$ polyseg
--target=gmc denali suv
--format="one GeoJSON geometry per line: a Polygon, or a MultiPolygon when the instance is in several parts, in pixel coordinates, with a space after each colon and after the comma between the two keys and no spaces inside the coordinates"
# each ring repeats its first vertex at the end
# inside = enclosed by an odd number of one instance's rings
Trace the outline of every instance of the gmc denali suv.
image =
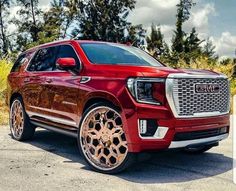
{"type": "Polygon", "coordinates": [[[201,153],[210,149],[228,136],[229,132],[229,81],[224,75],[210,71],[202,70],[194,70],[174,69],[167,67],[140,49],[126,45],[105,42],[66,40],[42,45],[28,50],[22,53],[15,63],[8,78],[8,89],[7,102],[10,108],[10,129],[13,138],[20,141],[28,140],[32,137],[37,126],[43,128],[68,135],[77,138],[79,150],[86,161],[94,170],[105,173],[117,173],[129,166],[134,161],[135,153],[154,150],[174,149],[178,148],[186,152],[195,153],[201,153]]]}

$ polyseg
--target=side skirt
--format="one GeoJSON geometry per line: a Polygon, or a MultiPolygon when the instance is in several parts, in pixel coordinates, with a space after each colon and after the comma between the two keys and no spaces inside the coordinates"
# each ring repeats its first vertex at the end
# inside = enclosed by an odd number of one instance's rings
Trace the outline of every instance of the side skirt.
{"type": "Polygon", "coordinates": [[[40,122],[38,122],[31,120],[31,123],[37,127],[41,127],[41,128],[45,129],[59,133],[69,136],[76,138],[77,138],[77,131],[68,130],[57,127],[50,125],[45,124],[40,122]]]}

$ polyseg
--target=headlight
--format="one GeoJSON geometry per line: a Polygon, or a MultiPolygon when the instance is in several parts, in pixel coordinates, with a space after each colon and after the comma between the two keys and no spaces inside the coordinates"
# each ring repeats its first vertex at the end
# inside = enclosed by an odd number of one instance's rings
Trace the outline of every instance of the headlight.
{"type": "Polygon", "coordinates": [[[137,102],[144,103],[154,104],[159,105],[163,105],[165,100],[165,79],[159,78],[129,78],[127,82],[127,86],[130,92],[137,102]]]}

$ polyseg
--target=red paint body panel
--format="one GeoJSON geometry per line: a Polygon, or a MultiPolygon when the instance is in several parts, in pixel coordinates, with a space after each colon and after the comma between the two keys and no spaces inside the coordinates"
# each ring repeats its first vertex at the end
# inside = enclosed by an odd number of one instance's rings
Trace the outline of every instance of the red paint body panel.
{"type": "MultiPolygon", "coordinates": [[[[42,115],[51,116],[73,122],[78,127],[85,106],[88,101],[95,98],[102,98],[108,100],[121,109],[128,146],[130,152],[139,152],[145,150],[159,150],[168,148],[176,132],[185,132],[209,129],[213,128],[229,126],[229,115],[203,118],[179,119],[175,118],[167,102],[161,106],[137,103],[127,89],[126,85],[128,77],[152,77],[165,78],[172,73],[194,73],[194,70],[179,70],[166,67],[157,67],[106,65],[95,65],[90,62],[81,48],[78,41],[71,40],[47,44],[28,50],[27,53],[35,52],[40,48],[60,45],[65,44],[70,44],[77,53],[82,64],[82,67],[78,75],[75,75],[70,72],[65,71],[47,72],[28,72],[26,69],[32,55],[28,59],[21,67],[20,72],[12,72],[8,78],[8,104],[10,105],[11,96],[18,92],[23,98],[25,107],[28,112],[42,113],[42,115]],[[159,125],[170,128],[163,140],[151,139],[141,139],[138,132],[138,120],[143,118],[148,119],[155,119],[159,125]],[[80,83],[82,76],[88,76],[92,79],[84,84],[80,83]]],[[[207,74],[219,75],[210,71],[203,71],[207,74]]],[[[64,125],[64,128],[70,128],[64,125]]]]}

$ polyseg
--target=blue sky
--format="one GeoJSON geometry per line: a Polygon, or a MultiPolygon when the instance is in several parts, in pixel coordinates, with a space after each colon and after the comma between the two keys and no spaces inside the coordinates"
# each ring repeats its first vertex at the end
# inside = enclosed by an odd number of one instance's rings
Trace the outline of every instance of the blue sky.
{"type": "Polygon", "coordinates": [[[209,18],[209,27],[211,35],[220,37],[221,33],[227,30],[228,31],[232,34],[236,35],[236,1],[234,0],[202,0],[201,3],[213,3],[215,7],[215,9],[216,15],[210,15],[209,18]]]}

